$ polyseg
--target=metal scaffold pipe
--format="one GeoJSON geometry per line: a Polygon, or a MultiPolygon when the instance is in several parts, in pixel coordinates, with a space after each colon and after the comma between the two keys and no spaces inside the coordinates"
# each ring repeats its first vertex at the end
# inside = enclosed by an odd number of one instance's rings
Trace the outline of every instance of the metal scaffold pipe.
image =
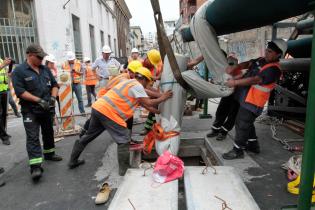
{"type": "Polygon", "coordinates": [[[303,158],[302,164],[301,175],[300,192],[298,202],[298,210],[309,210],[311,207],[311,202],[312,196],[314,175],[315,165],[315,131],[314,127],[315,123],[315,75],[315,38],[314,33],[315,25],[314,23],[313,30],[313,35],[312,56],[311,69],[309,81],[309,87],[308,89],[310,94],[308,94],[307,107],[306,119],[305,134],[305,138],[303,158]]]}

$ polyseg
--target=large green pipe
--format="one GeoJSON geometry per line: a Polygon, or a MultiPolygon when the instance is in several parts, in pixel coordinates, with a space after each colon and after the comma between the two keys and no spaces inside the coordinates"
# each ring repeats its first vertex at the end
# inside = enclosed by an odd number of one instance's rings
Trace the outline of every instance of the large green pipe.
{"type": "MultiPolygon", "coordinates": [[[[215,0],[212,4],[208,6],[206,13],[206,18],[209,23],[213,26],[216,31],[217,35],[222,35],[247,30],[264,26],[272,24],[281,20],[295,16],[300,15],[311,10],[310,2],[313,0],[215,0]]],[[[185,41],[193,41],[192,36],[190,30],[184,29],[184,33],[185,41]]]]}
{"type": "Polygon", "coordinates": [[[314,23],[313,30],[312,58],[310,75],[309,82],[309,86],[308,91],[309,89],[310,94],[308,94],[307,107],[306,119],[305,136],[304,150],[302,162],[301,178],[299,199],[298,200],[298,210],[309,210],[311,207],[311,202],[312,196],[314,175],[315,165],[315,131],[314,127],[315,123],[315,75],[315,33],[314,35],[315,27],[314,23]]]}
{"type": "Polygon", "coordinates": [[[308,58],[311,56],[312,42],[312,37],[308,37],[310,38],[305,38],[296,40],[292,40],[288,41],[288,48],[287,53],[289,53],[292,57],[297,58],[308,58]]]}

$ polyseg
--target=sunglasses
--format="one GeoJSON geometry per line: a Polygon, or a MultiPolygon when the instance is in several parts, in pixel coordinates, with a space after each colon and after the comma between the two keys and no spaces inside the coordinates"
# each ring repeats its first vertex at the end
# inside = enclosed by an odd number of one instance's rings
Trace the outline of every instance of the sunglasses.
{"type": "Polygon", "coordinates": [[[44,58],[40,56],[37,55],[36,57],[40,60],[43,60],[44,58]]]}

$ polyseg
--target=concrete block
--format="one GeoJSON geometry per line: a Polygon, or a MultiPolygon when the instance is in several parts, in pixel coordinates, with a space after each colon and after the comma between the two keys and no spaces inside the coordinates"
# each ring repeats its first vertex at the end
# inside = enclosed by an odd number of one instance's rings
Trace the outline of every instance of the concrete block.
{"type": "Polygon", "coordinates": [[[146,176],[143,176],[145,170],[141,169],[128,169],[123,179],[122,183],[118,189],[111,203],[110,202],[109,210],[132,210],[134,209],[132,205],[134,205],[135,209],[156,210],[178,210],[178,180],[163,184],[154,183],[152,176],[152,170],[148,170],[146,173],[146,176]]]}
{"type": "Polygon", "coordinates": [[[187,207],[188,210],[217,210],[222,208],[222,202],[219,198],[223,199],[226,203],[228,207],[234,210],[259,210],[258,206],[237,172],[233,167],[215,166],[217,174],[213,174],[214,170],[209,167],[207,173],[202,174],[202,172],[205,167],[195,166],[187,167],[186,166],[184,175],[185,191],[187,207]],[[217,196],[218,198],[214,197],[217,196]]]}

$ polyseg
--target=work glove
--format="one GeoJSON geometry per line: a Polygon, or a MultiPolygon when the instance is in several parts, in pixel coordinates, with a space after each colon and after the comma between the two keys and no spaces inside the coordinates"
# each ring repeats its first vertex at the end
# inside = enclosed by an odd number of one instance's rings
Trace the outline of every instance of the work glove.
{"type": "Polygon", "coordinates": [[[56,97],[52,96],[51,95],[49,103],[50,107],[55,107],[56,97]]]}
{"type": "Polygon", "coordinates": [[[46,111],[50,109],[50,106],[48,102],[43,99],[40,98],[37,103],[39,104],[41,108],[42,108],[46,111]]]}

